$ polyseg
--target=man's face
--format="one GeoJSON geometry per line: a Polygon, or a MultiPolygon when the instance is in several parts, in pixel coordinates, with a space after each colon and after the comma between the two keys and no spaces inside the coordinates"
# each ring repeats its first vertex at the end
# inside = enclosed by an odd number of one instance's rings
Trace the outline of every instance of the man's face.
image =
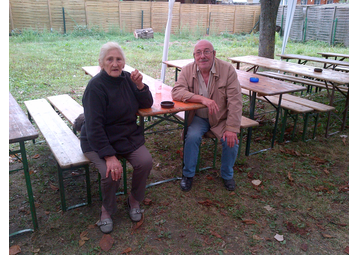
{"type": "Polygon", "coordinates": [[[196,63],[198,66],[200,71],[204,72],[208,72],[211,69],[216,53],[213,49],[213,47],[209,42],[205,41],[201,41],[195,46],[193,55],[196,63]]]}

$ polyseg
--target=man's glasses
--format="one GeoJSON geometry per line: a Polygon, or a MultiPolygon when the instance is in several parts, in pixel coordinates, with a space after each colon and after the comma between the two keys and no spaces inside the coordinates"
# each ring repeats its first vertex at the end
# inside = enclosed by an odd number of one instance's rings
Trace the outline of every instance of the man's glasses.
{"type": "Polygon", "coordinates": [[[200,57],[203,53],[204,55],[205,56],[209,56],[213,51],[206,50],[204,51],[198,51],[194,52],[195,57],[200,57]]]}

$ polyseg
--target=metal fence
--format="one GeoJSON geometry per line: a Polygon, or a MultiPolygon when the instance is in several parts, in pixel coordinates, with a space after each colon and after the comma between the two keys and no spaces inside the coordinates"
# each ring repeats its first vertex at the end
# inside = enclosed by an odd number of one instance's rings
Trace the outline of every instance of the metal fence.
{"type": "MultiPolygon", "coordinates": [[[[32,29],[39,31],[47,30],[63,32],[70,31],[80,28],[90,28],[97,27],[106,31],[117,31],[132,32],[136,29],[145,28],[152,28],[154,32],[165,32],[168,15],[168,2],[129,1],[105,0],[9,0],[9,33],[15,30],[32,29]]],[[[245,33],[256,32],[259,26],[255,26],[259,20],[261,5],[219,5],[197,4],[183,4],[175,2],[173,10],[171,33],[177,33],[184,32],[205,34],[215,34],[224,32],[231,33],[245,33]]],[[[341,43],[349,47],[349,4],[344,4],[333,5],[309,6],[297,5],[294,16],[289,38],[295,41],[319,40],[332,44],[341,43]]],[[[279,6],[276,25],[281,26],[284,34],[287,6],[279,6]]]]}
{"type": "MultiPolygon", "coordinates": [[[[168,2],[129,1],[107,0],[35,0],[10,0],[9,31],[28,29],[32,29],[41,31],[46,30],[51,30],[63,32],[68,31],[72,31],[77,28],[86,26],[88,28],[96,26],[107,32],[111,30],[119,30],[127,32],[132,32],[136,29],[147,28],[152,28],[154,32],[164,32],[168,17],[168,2]]],[[[250,32],[259,19],[260,11],[260,5],[218,5],[196,4],[183,4],[176,2],[173,9],[172,25],[171,29],[172,33],[184,32],[217,33],[225,32],[230,33],[246,33],[250,32]]]]}
{"type": "MultiPolygon", "coordinates": [[[[291,40],[303,42],[310,40],[317,40],[326,42],[332,45],[339,43],[349,47],[349,5],[345,4],[337,4],[339,5],[301,6],[297,5],[294,15],[290,32],[289,37],[291,40]]],[[[276,25],[283,27],[281,31],[284,33],[287,10],[287,6],[280,6],[279,8],[276,25]]]]}

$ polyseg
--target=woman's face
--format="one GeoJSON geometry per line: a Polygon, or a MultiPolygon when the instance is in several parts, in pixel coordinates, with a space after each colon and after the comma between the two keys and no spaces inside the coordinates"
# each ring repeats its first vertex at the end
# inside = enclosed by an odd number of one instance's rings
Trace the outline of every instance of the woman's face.
{"type": "Polygon", "coordinates": [[[109,51],[108,52],[103,61],[101,68],[105,70],[108,75],[114,77],[118,77],[120,76],[125,65],[125,61],[124,61],[123,57],[117,49],[113,49],[109,51]]]}

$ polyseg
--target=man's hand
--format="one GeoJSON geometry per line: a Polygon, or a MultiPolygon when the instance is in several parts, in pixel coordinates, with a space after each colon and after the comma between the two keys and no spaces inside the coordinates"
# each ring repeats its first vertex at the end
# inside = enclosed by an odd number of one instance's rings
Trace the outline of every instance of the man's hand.
{"type": "Polygon", "coordinates": [[[223,140],[227,142],[228,145],[231,149],[235,144],[238,144],[238,141],[237,134],[233,132],[229,131],[225,131],[223,135],[223,140]]]}
{"type": "Polygon", "coordinates": [[[107,169],[106,174],[106,178],[108,178],[109,174],[110,171],[111,173],[112,180],[116,181],[120,179],[122,175],[123,171],[123,168],[121,164],[118,159],[114,156],[108,156],[110,157],[105,157],[107,169]]]}
{"type": "Polygon", "coordinates": [[[217,105],[215,101],[205,97],[198,95],[193,95],[188,101],[188,102],[199,103],[204,104],[208,109],[208,113],[210,114],[214,114],[218,112],[219,111],[219,107],[217,105]]]}

